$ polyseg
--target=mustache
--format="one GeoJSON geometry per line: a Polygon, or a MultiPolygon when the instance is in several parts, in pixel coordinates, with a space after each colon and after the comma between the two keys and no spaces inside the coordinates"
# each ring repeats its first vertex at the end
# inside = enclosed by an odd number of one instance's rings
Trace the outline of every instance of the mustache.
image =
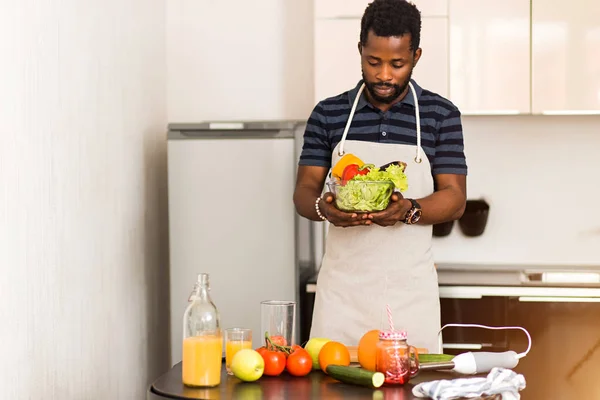
{"type": "Polygon", "coordinates": [[[369,85],[373,88],[378,88],[385,89],[389,88],[396,89],[396,90],[400,89],[400,85],[396,84],[388,83],[372,83],[369,85]]]}

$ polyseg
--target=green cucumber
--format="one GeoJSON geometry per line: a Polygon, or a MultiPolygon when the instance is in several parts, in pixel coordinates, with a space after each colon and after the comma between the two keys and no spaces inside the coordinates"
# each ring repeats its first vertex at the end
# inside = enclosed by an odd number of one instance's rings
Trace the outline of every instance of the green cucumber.
{"type": "Polygon", "coordinates": [[[420,363],[437,362],[441,362],[452,361],[454,357],[454,355],[441,354],[434,354],[424,353],[422,354],[418,354],[418,359],[420,363]]]}
{"type": "Polygon", "coordinates": [[[344,383],[368,387],[371,388],[379,388],[384,384],[385,376],[380,372],[373,372],[359,367],[355,367],[335,365],[328,365],[326,368],[326,373],[333,378],[344,383]]]}

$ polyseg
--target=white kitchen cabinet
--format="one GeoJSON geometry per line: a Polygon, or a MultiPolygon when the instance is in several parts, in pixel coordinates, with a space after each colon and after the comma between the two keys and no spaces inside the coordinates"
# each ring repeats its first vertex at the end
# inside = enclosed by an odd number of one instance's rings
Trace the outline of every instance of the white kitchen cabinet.
{"type": "MultiPolygon", "coordinates": [[[[373,0],[315,0],[314,4],[315,14],[315,18],[319,19],[328,18],[346,18],[348,17],[361,18],[367,6],[373,0]]],[[[413,2],[421,12],[422,17],[430,17],[434,16],[439,17],[448,15],[448,0],[414,0],[413,2]]]]}
{"type": "Polygon", "coordinates": [[[359,51],[358,48],[360,28],[360,19],[334,19],[330,20],[315,20],[314,53],[314,85],[315,102],[344,92],[354,87],[362,77],[359,51]]]}
{"type": "MultiPolygon", "coordinates": [[[[319,101],[327,97],[334,96],[354,87],[362,77],[358,47],[360,28],[360,18],[350,18],[346,19],[315,20],[314,56],[315,88],[314,86],[315,101],[319,101]]],[[[447,97],[448,93],[448,59],[447,20],[443,18],[423,18],[421,36],[421,47],[424,53],[413,73],[413,77],[419,85],[426,89],[447,97]]]]}
{"type": "Polygon", "coordinates": [[[448,20],[445,18],[422,18],[421,42],[422,56],[413,72],[413,79],[423,88],[445,97],[449,97],[449,86],[448,75],[449,61],[448,38],[448,20]]]}
{"type": "Polygon", "coordinates": [[[530,2],[523,0],[507,0],[499,2],[493,2],[477,0],[449,0],[450,74],[450,98],[461,110],[462,114],[515,114],[531,112],[530,77],[530,2]]]}
{"type": "Polygon", "coordinates": [[[600,3],[596,0],[572,0],[568,4],[555,0],[533,0],[532,15],[532,111],[536,114],[585,114],[600,113],[600,3]]]}

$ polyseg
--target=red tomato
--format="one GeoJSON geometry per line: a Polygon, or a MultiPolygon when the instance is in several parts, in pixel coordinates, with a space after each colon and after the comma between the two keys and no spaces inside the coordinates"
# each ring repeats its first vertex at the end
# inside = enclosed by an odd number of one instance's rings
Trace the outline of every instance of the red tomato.
{"type": "Polygon", "coordinates": [[[304,348],[299,347],[294,350],[287,358],[286,368],[289,373],[294,376],[304,376],[310,373],[312,369],[312,359],[309,353],[304,348]]]}
{"type": "Polygon", "coordinates": [[[273,344],[276,345],[283,346],[287,346],[287,342],[285,338],[282,336],[272,336],[270,339],[273,344]]]}
{"type": "Polygon", "coordinates": [[[255,350],[261,355],[264,359],[264,353],[265,353],[269,350],[264,346],[261,347],[255,350]]]}
{"type": "Polygon", "coordinates": [[[286,366],[286,358],[284,353],[279,351],[267,350],[261,354],[264,360],[265,365],[263,374],[269,376],[277,376],[281,374],[284,370],[286,366]]]}

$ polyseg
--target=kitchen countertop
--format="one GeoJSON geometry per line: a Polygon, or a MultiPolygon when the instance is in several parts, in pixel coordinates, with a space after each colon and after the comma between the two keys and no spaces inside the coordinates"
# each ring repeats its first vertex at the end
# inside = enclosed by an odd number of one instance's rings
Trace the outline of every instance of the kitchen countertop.
{"type": "MultiPolygon", "coordinates": [[[[556,295],[560,295],[563,288],[600,288],[600,266],[594,265],[538,265],[516,264],[470,264],[436,263],[439,286],[445,291],[453,291],[455,286],[486,286],[532,288],[528,290],[534,294],[538,291],[547,288],[558,288],[556,295]]],[[[318,274],[315,274],[306,280],[306,292],[315,293],[318,274]]]]}
{"type": "Polygon", "coordinates": [[[232,376],[227,375],[223,363],[221,383],[218,387],[207,389],[194,389],[185,387],[181,382],[181,363],[178,363],[166,373],[158,378],[149,388],[146,400],[183,399],[211,400],[216,399],[245,399],[249,400],[260,399],[274,400],[287,399],[315,399],[324,398],[333,400],[349,398],[356,399],[400,399],[404,400],[419,399],[412,394],[412,387],[420,382],[442,379],[452,379],[461,376],[448,371],[444,372],[426,371],[419,374],[407,384],[403,386],[384,387],[377,389],[373,389],[341,383],[319,371],[314,371],[304,377],[294,377],[284,372],[281,376],[277,377],[262,376],[257,382],[243,382],[232,376]]]}

